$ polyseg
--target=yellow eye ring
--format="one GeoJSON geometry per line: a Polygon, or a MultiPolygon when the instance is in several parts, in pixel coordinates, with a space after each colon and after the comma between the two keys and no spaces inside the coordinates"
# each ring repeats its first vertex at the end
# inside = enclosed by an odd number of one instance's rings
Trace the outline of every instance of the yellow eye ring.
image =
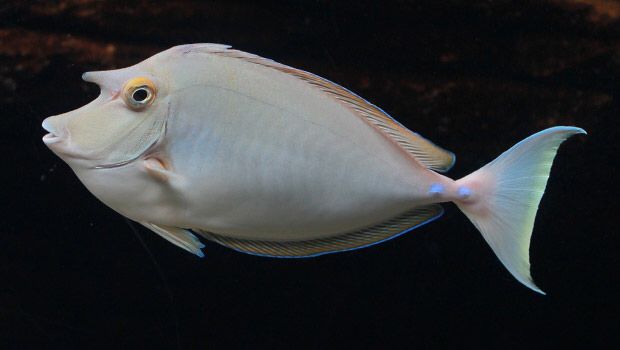
{"type": "Polygon", "coordinates": [[[150,79],[143,77],[136,77],[127,81],[123,87],[122,94],[123,99],[129,107],[135,110],[140,110],[145,108],[153,102],[156,96],[157,90],[155,84],[150,79]]]}

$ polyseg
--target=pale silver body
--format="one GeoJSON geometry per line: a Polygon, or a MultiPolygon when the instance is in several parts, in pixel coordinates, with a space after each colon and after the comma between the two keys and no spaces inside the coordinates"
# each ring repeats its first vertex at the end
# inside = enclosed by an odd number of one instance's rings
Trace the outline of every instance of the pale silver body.
{"type": "Polygon", "coordinates": [[[428,191],[430,183],[448,180],[423,166],[388,137],[341,102],[293,75],[237,58],[179,49],[165,52],[128,69],[101,73],[128,76],[147,73],[155,76],[168,90],[155,107],[167,113],[167,131],[155,150],[168,158],[172,175],[166,184],[147,175],[138,161],[123,166],[104,169],[73,167],[76,173],[92,193],[115,210],[132,219],[161,225],[200,229],[241,238],[268,240],[305,240],[347,232],[377,224],[407,210],[434,201],[428,191]]]}
{"type": "Polygon", "coordinates": [[[179,112],[169,123],[169,152],[175,171],[185,179],[183,192],[185,198],[184,227],[200,227],[215,232],[253,239],[304,239],[328,236],[375,224],[428,201],[428,186],[433,180],[431,174],[397,146],[340,103],[294,77],[236,59],[218,57],[206,73],[209,77],[204,88],[182,94],[173,103],[173,110],[179,112]],[[198,105],[193,101],[204,101],[198,105]]]}

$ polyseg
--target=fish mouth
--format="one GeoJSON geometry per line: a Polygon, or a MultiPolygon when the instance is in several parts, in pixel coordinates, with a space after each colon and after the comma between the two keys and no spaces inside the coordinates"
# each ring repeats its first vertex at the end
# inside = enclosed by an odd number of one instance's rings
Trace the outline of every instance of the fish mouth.
{"type": "Polygon", "coordinates": [[[57,131],[55,124],[51,123],[49,119],[54,117],[46,118],[42,123],[42,128],[49,132],[43,136],[42,139],[43,143],[55,153],[63,159],[83,159],[87,160],[89,158],[75,151],[71,146],[68,133],[65,129],[64,134],[57,131]]]}
{"type": "Polygon", "coordinates": [[[45,119],[42,124],[43,129],[44,129],[49,132],[48,133],[44,135],[42,139],[45,144],[51,144],[59,142],[61,138],[54,129],[52,125],[49,123],[48,119],[45,119]]]}
{"type": "Polygon", "coordinates": [[[50,132],[50,133],[45,134],[42,139],[44,143],[49,144],[56,143],[60,141],[60,136],[58,136],[50,132]]]}

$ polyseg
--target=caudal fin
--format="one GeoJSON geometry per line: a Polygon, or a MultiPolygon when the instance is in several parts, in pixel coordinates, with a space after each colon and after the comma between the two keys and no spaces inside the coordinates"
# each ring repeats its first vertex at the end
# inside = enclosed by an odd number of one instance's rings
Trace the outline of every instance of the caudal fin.
{"type": "Polygon", "coordinates": [[[540,293],[546,294],[536,286],[530,275],[529,248],[536,213],[545,189],[551,166],[559,145],[566,139],[575,134],[586,133],[583,129],[575,127],[558,126],[541,131],[523,140],[477,171],[457,181],[459,199],[455,202],[478,229],[499,259],[514,277],[529,288],[540,293]]]}

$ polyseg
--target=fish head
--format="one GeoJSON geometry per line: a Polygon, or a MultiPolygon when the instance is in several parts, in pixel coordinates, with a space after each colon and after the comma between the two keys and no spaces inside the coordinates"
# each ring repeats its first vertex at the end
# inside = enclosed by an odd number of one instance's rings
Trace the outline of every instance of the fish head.
{"type": "Polygon", "coordinates": [[[155,145],[164,136],[170,107],[167,88],[165,71],[158,67],[157,60],[148,59],[134,66],[116,70],[90,72],[84,73],[82,77],[85,81],[95,83],[100,87],[100,94],[96,99],[84,106],[75,110],[46,118],[41,125],[49,132],[43,138],[43,142],[55,153],[73,168],[111,168],[129,163],[138,158],[155,145]]]}
{"type": "Polygon", "coordinates": [[[175,131],[188,126],[182,122],[184,116],[195,112],[194,107],[208,103],[200,98],[182,98],[188,93],[200,88],[211,75],[217,73],[217,69],[200,55],[192,55],[193,45],[174,47],[153,56],[133,66],[121,69],[83,73],[83,80],[94,83],[100,87],[100,94],[96,99],[82,107],[69,112],[49,117],[43,121],[42,126],[48,133],[43,138],[43,142],[64,161],[69,165],[86,188],[105,204],[123,215],[136,221],[173,220],[182,216],[175,208],[182,208],[183,194],[187,187],[185,179],[174,166],[174,160],[168,152],[175,140],[175,131]],[[204,67],[212,67],[208,72],[204,67]]]}

